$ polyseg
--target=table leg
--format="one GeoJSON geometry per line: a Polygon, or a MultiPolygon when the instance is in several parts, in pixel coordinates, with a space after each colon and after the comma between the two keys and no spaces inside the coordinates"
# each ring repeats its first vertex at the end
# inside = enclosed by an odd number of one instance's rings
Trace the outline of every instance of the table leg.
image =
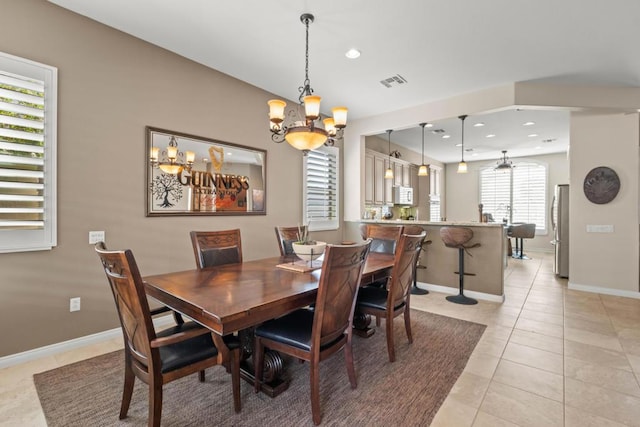
{"type": "Polygon", "coordinates": [[[371,315],[356,311],[354,314],[353,325],[353,333],[361,337],[368,338],[372,336],[375,332],[375,329],[369,327],[371,320],[371,315]]]}
{"type": "MultiPolygon", "coordinates": [[[[278,352],[270,350],[266,350],[264,356],[263,379],[261,383],[261,391],[271,397],[275,397],[285,391],[289,386],[290,380],[284,378],[284,362],[282,356],[278,352]]],[[[254,330],[251,328],[239,332],[239,336],[241,341],[242,351],[241,369],[240,372],[241,377],[253,386],[255,377],[254,375],[253,360],[249,361],[254,352],[254,330]]]]}

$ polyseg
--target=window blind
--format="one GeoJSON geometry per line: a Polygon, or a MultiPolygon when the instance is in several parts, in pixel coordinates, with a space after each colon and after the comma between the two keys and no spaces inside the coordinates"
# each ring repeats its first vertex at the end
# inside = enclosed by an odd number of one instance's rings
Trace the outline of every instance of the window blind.
{"type": "Polygon", "coordinates": [[[12,75],[8,73],[0,71],[0,229],[42,229],[44,225],[44,82],[12,75]]]}
{"type": "Polygon", "coordinates": [[[56,140],[57,118],[57,68],[0,52],[0,253],[52,249],[56,244],[56,140]]]}
{"type": "Polygon", "coordinates": [[[338,202],[339,198],[338,165],[338,149],[334,147],[322,147],[312,151],[305,156],[304,179],[304,218],[311,230],[328,229],[338,228],[338,202]]]}
{"type": "Polygon", "coordinates": [[[547,166],[531,162],[521,162],[515,164],[513,168],[507,171],[495,171],[493,167],[481,168],[480,173],[480,201],[483,205],[483,212],[491,214],[497,222],[505,219],[510,222],[536,223],[536,229],[542,232],[546,232],[546,210],[547,166]]]}

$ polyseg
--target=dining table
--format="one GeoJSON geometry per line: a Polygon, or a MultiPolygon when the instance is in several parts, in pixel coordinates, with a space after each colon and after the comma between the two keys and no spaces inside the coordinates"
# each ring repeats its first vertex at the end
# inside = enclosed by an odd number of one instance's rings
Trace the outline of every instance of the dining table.
{"type": "MultiPolygon", "coordinates": [[[[246,361],[253,351],[252,328],[268,320],[282,316],[296,309],[308,306],[315,302],[321,271],[322,260],[316,260],[310,267],[298,269],[302,262],[294,256],[282,256],[254,260],[202,269],[195,269],[145,276],[143,280],[147,294],[161,303],[203,325],[219,336],[238,333],[241,338],[243,354],[242,377],[253,383],[252,367],[246,361]]],[[[394,259],[393,255],[370,252],[363,270],[361,286],[390,276],[394,259]]],[[[262,387],[264,392],[273,397],[288,388],[288,381],[282,378],[282,362],[274,351],[270,356],[265,358],[265,380],[262,387]]],[[[224,342],[220,339],[215,339],[217,346],[224,342]]],[[[368,330],[360,334],[367,336],[372,333],[368,330]]]]}

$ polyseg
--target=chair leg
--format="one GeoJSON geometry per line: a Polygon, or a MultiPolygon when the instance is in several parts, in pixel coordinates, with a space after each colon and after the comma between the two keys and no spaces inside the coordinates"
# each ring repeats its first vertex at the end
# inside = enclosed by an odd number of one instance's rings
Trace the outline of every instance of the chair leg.
{"type": "Polygon", "coordinates": [[[205,371],[203,370],[201,371],[199,371],[198,375],[200,383],[201,382],[205,382],[205,371]]]}
{"type": "Polygon", "coordinates": [[[395,350],[394,346],[393,325],[393,318],[386,317],[385,320],[386,332],[387,344],[389,360],[391,363],[395,362],[395,350]]]}
{"type": "Polygon", "coordinates": [[[130,404],[132,396],[135,378],[131,364],[130,357],[127,353],[125,356],[125,369],[123,393],[120,412],[119,419],[123,419],[126,418],[130,404]]]}
{"type": "Polygon", "coordinates": [[[319,425],[321,421],[320,405],[319,384],[319,361],[311,359],[310,364],[310,387],[311,397],[312,415],[313,421],[315,425],[319,425]]]}
{"type": "Polygon", "coordinates": [[[241,411],[240,379],[240,367],[241,349],[236,349],[229,352],[230,358],[229,365],[231,366],[232,386],[232,391],[234,403],[234,409],[237,414],[241,411]]]}
{"type": "Polygon", "coordinates": [[[346,364],[349,378],[352,390],[357,388],[357,382],[354,365],[353,354],[351,342],[347,342],[344,347],[345,359],[346,364]]]}
{"type": "Polygon", "coordinates": [[[411,344],[413,342],[411,326],[410,314],[410,310],[409,307],[405,307],[404,314],[404,318],[405,328],[409,343],[411,344]]]}
{"type": "Polygon", "coordinates": [[[262,379],[263,372],[263,368],[264,348],[262,342],[260,338],[256,336],[255,339],[254,353],[252,357],[254,358],[254,390],[256,393],[260,391],[260,387],[262,379]]]}
{"type": "Polygon", "coordinates": [[[155,378],[151,378],[149,385],[149,419],[148,423],[149,427],[160,427],[161,423],[162,401],[162,382],[155,378]]]}
{"type": "Polygon", "coordinates": [[[184,324],[184,322],[183,318],[181,314],[175,311],[174,310],[173,314],[176,324],[180,325],[183,324],[184,324]]]}
{"type": "Polygon", "coordinates": [[[380,316],[377,316],[376,314],[376,325],[378,328],[381,324],[381,320],[380,316]]]}

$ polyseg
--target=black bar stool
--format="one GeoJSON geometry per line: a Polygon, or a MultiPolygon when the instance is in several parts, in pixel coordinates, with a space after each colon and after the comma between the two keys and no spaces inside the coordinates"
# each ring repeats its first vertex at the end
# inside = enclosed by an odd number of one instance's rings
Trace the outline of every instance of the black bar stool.
{"type": "Polygon", "coordinates": [[[524,239],[531,238],[535,238],[535,232],[536,224],[530,223],[525,223],[521,224],[514,224],[509,227],[508,232],[508,236],[511,238],[515,238],[516,243],[515,246],[515,250],[512,255],[513,258],[520,259],[530,259],[524,253],[523,247],[524,239]]]}
{"type": "Polygon", "coordinates": [[[459,271],[454,273],[459,275],[459,294],[445,297],[448,301],[460,304],[469,305],[477,304],[477,300],[467,297],[463,294],[464,290],[464,275],[475,276],[473,273],[466,273],[464,270],[464,253],[467,252],[471,256],[468,250],[474,248],[481,246],[479,242],[471,245],[466,245],[473,237],[473,232],[470,228],[458,227],[442,227],[440,230],[440,235],[446,247],[454,248],[458,249],[459,255],[459,271]]]}

